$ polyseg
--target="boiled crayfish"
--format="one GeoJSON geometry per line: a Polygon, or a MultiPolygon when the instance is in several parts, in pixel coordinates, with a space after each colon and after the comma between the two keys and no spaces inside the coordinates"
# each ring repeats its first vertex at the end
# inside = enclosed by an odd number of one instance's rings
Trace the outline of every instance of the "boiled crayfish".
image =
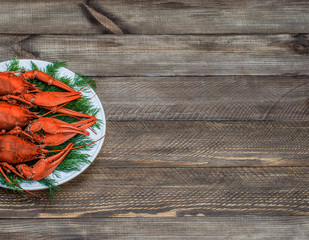
{"type": "Polygon", "coordinates": [[[36,85],[32,84],[26,80],[27,78],[32,79],[37,78],[37,79],[50,85],[54,85],[70,92],[74,92],[75,90],[62,82],[54,78],[41,71],[38,70],[34,71],[8,71],[0,72],[0,96],[11,95],[19,95],[27,93],[36,92],[42,92],[36,85]],[[18,76],[16,76],[15,73],[22,73],[18,76]]]}
{"type": "Polygon", "coordinates": [[[5,135],[0,137],[0,171],[8,182],[10,182],[3,170],[7,170],[8,172],[12,172],[19,176],[23,178],[36,180],[40,180],[46,177],[52,173],[58,166],[71,150],[74,145],[71,143],[59,153],[50,157],[46,158],[45,154],[50,151],[43,149],[43,146],[38,146],[30,142],[24,140],[16,136],[10,135],[5,135]],[[36,164],[30,167],[23,163],[34,160],[35,159],[40,159],[36,164]],[[16,167],[12,166],[16,164],[16,167]]]}
{"type": "Polygon", "coordinates": [[[11,172],[23,178],[37,180],[43,179],[52,173],[67,155],[73,147],[72,143],[68,144],[65,148],[55,155],[46,158],[45,154],[50,152],[44,149],[45,146],[55,146],[63,143],[78,134],[90,135],[86,129],[90,127],[97,121],[96,117],[64,108],[63,105],[82,97],[82,93],[55,79],[43,72],[37,71],[10,71],[0,72],[0,104],[0,171],[6,180],[10,182],[4,171],[11,172]],[[39,107],[47,109],[50,112],[58,111],[62,115],[71,116],[79,119],[79,121],[70,124],[53,117],[43,117],[28,109],[32,107],[39,107]],[[35,78],[50,85],[59,87],[69,92],[53,92],[43,91],[35,85],[27,81],[28,78],[33,79],[35,78]],[[31,167],[25,164],[23,164],[36,159],[40,160],[31,167]],[[44,134],[37,131],[44,130],[44,134]],[[17,77],[15,73],[21,73],[17,77]],[[87,118],[83,120],[79,118],[87,118]]]}
{"type": "Polygon", "coordinates": [[[22,107],[14,105],[4,102],[0,102],[0,130],[10,131],[17,127],[24,128],[27,133],[34,135],[33,139],[38,143],[47,145],[48,146],[54,146],[59,145],[64,142],[71,139],[67,137],[71,134],[78,134],[89,135],[89,132],[85,130],[96,122],[96,118],[92,116],[86,119],[70,124],[60,120],[53,117],[41,117],[34,113],[22,107]],[[41,134],[36,133],[41,130],[45,130],[46,136],[41,134]],[[54,141],[48,140],[53,137],[54,141]]]}
{"type": "Polygon", "coordinates": [[[16,101],[27,104],[30,107],[37,106],[42,107],[48,109],[52,111],[57,111],[61,113],[73,115],[79,117],[89,117],[88,115],[65,108],[59,105],[66,104],[74,100],[78,99],[82,97],[82,93],[80,91],[76,91],[72,88],[60,81],[50,76],[45,73],[38,70],[25,72],[23,71],[7,71],[0,73],[0,100],[9,101],[7,102],[15,103],[16,101]],[[63,89],[70,92],[57,92],[43,91],[35,85],[30,83],[25,79],[33,79],[35,78],[46,83],[63,89]],[[21,72],[21,73],[18,77],[13,73],[18,73],[21,72]]]}

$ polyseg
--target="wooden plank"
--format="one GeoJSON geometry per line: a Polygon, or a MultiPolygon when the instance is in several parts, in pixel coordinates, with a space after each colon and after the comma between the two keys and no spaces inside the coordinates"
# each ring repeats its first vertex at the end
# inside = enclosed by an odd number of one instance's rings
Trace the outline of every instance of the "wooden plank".
{"type": "Polygon", "coordinates": [[[218,77],[100,77],[94,78],[97,82],[98,87],[96,91],[102,102],[108,119],[113,121],[142,120],[269,120],[292,121],[309,121],[308,97],[309,89],[309,77],[255,76],[220,76],[218,77]]]}
{"type": "Polygon", "coordinates": [[[148,121],[144,122],[108,122],[107,127],[109,134],[106,138],[104,145],[97,159],[103,167],[192,167],[196,166],[203,167],[258,166],[309,166],[308,156],[309,156],[308,126],[309,122],[303,123],[252,122],[167,122],[148,121]]]}
{"type": "MultiPolygon", "coordinates": [[[[31,195],[8,192],[2,189],[0,197],[0,212],[2,218],[73,218],[124,217],[160,217],[207,216],[228,216],[251,215],[276,216],[289,215],[300,216],[309,215],[309,196],[308,192],[309,174],[309,167],[278,167],[256,168],[107,168],[102,165],[102,161],[98,160],[81,175],[62,186],[62,191],[56,194],[54,203],[49,203],[46,210],[42,212],[43,205],[42,200],[31,195]]],[[[39,192],[47,197],[47,193],[39,192]]]]}
{"type": "Polygon", "coordinates": [[[247,1],[237,0],[233,1],[223,0],[193,0],[189,1],[183,0],[159,0],[137,1],[113,0],[94,0],[88,1],[88,5],[98,13],[98,16],[82,5],[80,0],[68,0],[64,1],[58,0],[39,1],[1,0],[1,13],[0,32],[14,34],[92,34],[109,32],[98,22],[103,16],[107,16],[125,32],[136,34],[198,34],[221,33],[308,33],[309,11],[309,5],[307,0],[290,1],[286,0],[282,1],[268,0],[261,1],[251,0],[247,1]]]}
{"type": "Polygon", "coordinates": [[[188,35],[184,36],[160,36],[156,35],[148,36],[125,35],[121,36],[110,35],[94,36],[45,35],[37,36],[19,36],[19,41],[12,39],[7,35],[1,35],[0,49],[3,53],[0,60],[6,60],[15,55],[19,57],[34,57],[48,61],[63,60],[68,62],[68,67],[72,70],[86,75],[109,76],[162,76],[166,75],[171,76],[187,75],[192,76],[219,75],[276,75],[280,74],[305,75],[309,74],[308,41],[308,35],[257,35],[197,36],[188,35]]]}
{"type": "Polygon", "coordinates": [[[288,240],[291,239],[309,239],[309,222],[308,217],[261,217],[245,216],[243,217],[208,217],[180,218],[112,218],[106,219],[102,218],[88,219],[25,219],[9,220],[4,219],[0,220],[1,225],[0,232],[3,239],[14,239],[19,240],[32,239],[36,239],[40,236],[44,236],[44,239],[96,239],[100,238],[117,239],[202,239],[208,238],[215,239],[272,239],[288,240]]]}

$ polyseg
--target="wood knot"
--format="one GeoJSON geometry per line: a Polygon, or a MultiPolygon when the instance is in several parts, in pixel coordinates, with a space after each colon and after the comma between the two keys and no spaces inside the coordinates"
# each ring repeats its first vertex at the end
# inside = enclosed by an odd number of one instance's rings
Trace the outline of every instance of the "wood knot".
{"type": "Polygon", "coordinates": [[[90,5],[88,0],[82,0],[81,2],[81,6],[85,8],[95,20],[112,33],[118,35],[124,34],[123,30],[110,18],[112,17],[108,17],[106,13],[104,14],[97,9],[90,5]]]}
{"type": "Polygon", "coordinates": [[[289,46],[292,50],[298,54],[309,54],[309,40],[307,35],[303,34],[299,34],[294,37],[294,38],[295,39],[290,42],[289,46]]]}

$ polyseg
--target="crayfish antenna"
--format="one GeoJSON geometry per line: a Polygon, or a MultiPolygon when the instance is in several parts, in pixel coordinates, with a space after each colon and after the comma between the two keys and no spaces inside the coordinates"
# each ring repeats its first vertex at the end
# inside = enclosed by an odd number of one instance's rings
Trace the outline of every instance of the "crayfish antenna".
{"type": "MultiPolygon", "coordinates": [[[[89,118],[93,117],[93,116],[79,112],[66,108],[63,108],[63,105],[60,106],[55,108],[46,108],[50,110],[51,111],[47,113],[50,113],[56,111],[56,112],[65,114],[78,117],[85,118],[89,118]]],[[[48,114],[44,114],[44,116],[46,115],[48,114]]]]}
{"type": "Polygon", "coordinates": [[[18,184],[15,182],[14,183],[14,184],[27,193],[34,196],[39,198],[43,200],[44,202],[44,207],[42,211],[42,214],[46,209],[47,203],[45,198],[39,195],[27,190],[23,188],[18,184]]]}
{"type": "Polygon", "coordinates": [[[89,98],[79,99],[76,101],[87,101],[95,97],[96,96],[98,95],[96,94],[93,95],[93,96],[89,98]]]}
{"type": "Polygon", "coordinates": [[[108,132],[100,138],[90,143],[76,147],[72,148],[72,150],[75,149],[77,149],[91,145],[101,140],[106,137],[106,135],[110,132],[108,132]]]}
{"type": "Polygon", "coordinates": [[[81,91],[92,83],[96,81],[94,80],[90,82],[84,86],[80,89],[78,91],[80,92],[81,91]]]}
{"type": "Polygon", "coordinates": [[[10,182],[8,183],[13,184],[8,178],[3,170],[1,166],[0,167],[0,172],[3,176],[7,182],[10,182]]]}
{"type": "Polygon", "coordinates": [[[43,117],[49,114],[57,111],[57,109],[59,109],[68,104],[70,102],[66,103],[65,103],[54,108],[47,108],[49,111],[43,114],[42,117],[43,117]]]}
{"type": "Polygon", "coordinates": [[[23,188],[17,183],[15,181],[15,175],[14,178],[14,182],[11,182],[6,175],[3,170],[1,166],[0,167],[0,171],[3,176],[7,182],[13,185],[15,185],[21,189],[22,190],[26,192],[31,195],[35,196],[42,199],[44,202],[44,207],[42,211],[43,212],[45,211],[47,204],[46,199],[43,197],[39,195],[29,191],[23,188]]]}
{"type": "Polygon", "coordinates": [[[21,73],[26,71],[24,70],[21,70],[17,71],[2,71],[2,73],[8,74],[17,73],[21,73]]]}

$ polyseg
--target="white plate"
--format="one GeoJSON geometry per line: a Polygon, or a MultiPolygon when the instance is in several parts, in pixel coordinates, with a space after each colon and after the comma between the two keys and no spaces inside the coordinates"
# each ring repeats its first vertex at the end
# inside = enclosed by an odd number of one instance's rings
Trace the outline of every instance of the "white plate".
{"type": "MultiPolygon", "coordinates": [[[[100,138],[105,135],[106,131],[106,121],[103,107],[98,97],[92,89],[87,88],[87,92],[82,91],[84,96],[89,97],[92,104],[100,109],[96,116],[97,118],[102,120],[103,124],[101,129],[94,134],[94,133],[90,131],[90,138],[94,141],[100,138]]],[[[47,177],[54,179],[57,185],[62,184],[74,178],[83,172],[90,164],[86,164],[77,171],[72,171],[67,173],[63,172],[57,171],[57,177],[54,173],[47,177]]],[[[45,61],[28,59],[20,59],[19,62],[20,67],[31,70],[31,61],[37,65],[39,69],[43,69],[50,63],[45,61]]],[[[89,154],[90,158],[88,159],[92,162],[94,161],[101,149],[104,141],[104,137],[103,139],[95,143],[93,148],[85,153],[89,154]]],[[[46,186],[36,181],[26,182],[21,184],[21,187],[27,190],[36,190],[47,189],[46,186]]],[[[60,76],[65,76],[74,79],[75,73],[65,68],[60,68],[58,72],[60,76]]],[[[6,65],[10,63],[10,61],[0,63],[0,71],[6,71],[6,65]]],[[[9,188],[3,185],[0,183],[0,187],[9,188]]]]}

